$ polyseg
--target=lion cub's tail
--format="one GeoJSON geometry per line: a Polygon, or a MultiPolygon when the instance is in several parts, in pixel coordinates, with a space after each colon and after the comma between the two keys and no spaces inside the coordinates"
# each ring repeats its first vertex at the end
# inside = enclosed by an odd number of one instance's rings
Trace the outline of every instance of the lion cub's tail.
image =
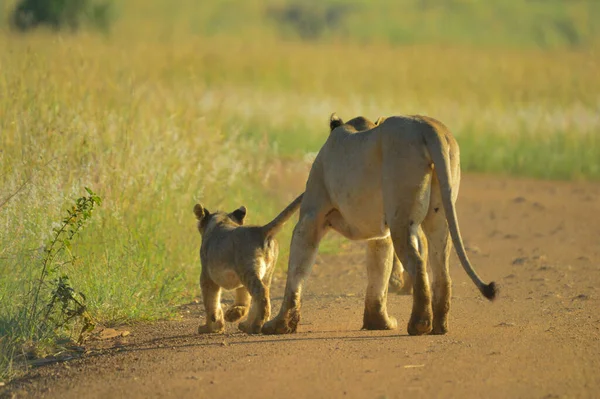
{"type": "Polygon", "coordinates": [[[449,158],[449,148],[447,142],[441,138],[438,132],[432,127],[431,131],[425,134],[425,142],[436,169],[440,186],[442,201],[450,233],[454,246],[460,261],[464,269],[480,291],[487,299],[492,300],[496,298],[498,291],[497,285],[493,282],[486,284],[478,275],[472,266],[467,256],[461,236],[457,218],[456,210],[452,200],[452,188],[449,158]]]}
{"type": "Polygon", "coordinates": [[[273,236],[279,232],[287,220],[299,209],[304,193],[299,196],[291,203],[273,220],[269,223],[263,226],[262,230],[266,238],[273,236]]]}

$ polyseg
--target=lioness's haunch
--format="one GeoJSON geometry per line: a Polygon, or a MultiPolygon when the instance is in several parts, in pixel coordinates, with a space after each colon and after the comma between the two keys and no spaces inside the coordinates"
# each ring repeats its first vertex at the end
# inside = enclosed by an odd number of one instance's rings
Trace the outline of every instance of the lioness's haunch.
{"type": "Polygon", "coordinates": [[[259,333],[263,325],[270,315],[270,300],[269,289],[278,254],[278,244],[274,237],[284,224],[299,208],[303,195],[301,195],[290,204],[271,222],[263,226],[245,226],[246,208],[242,207],[230,213],[220,212],[211,213],[199,203],[195,205],[194,212],[198,220],[198,229],[202,236],[200,256],[202,266],[200,283],[206,314],[206,323],[198,328],[198,333],[222,332],[224,328],[224,321],[235,322],[244,317],[250,308],[247,320],[239,324],[240,330],[249,333],[259,333]],[[221,308],[220,298],[222,289],[235,290],[235,301],[223,316],[221,308]]]}
{"type": "Polygon", "coordinates": [[[364,329],[391,329],[397,327],[396,319],[388,316],[386,305],[389,278],[395,252],[412,281],[413,306],[407,332],[412,335],[432,333],[443,334],[448,331],[447,318],[450,307],[451,283],[448,267],[450,250],[453,243],[463,267],[483,295],[490,300],[496,298],[497,290],[495,283],[485,284],[470,265],[461,237],[455,207],[460,181],[459,147],[451,132],[440,122],[427,116],[399,116],[379,119],[377,125],[360,116],[345,123],[334,113],[330,119],[330,135],[318,154],[311,168],[300,210],[300,216],[292,238],[286,287],[281,310],[275,318],[264,325],[262,331],[269,334],[295,332],[300,319],[301,295],[302,285],[312,268],[320,241],[328,229],[332,229],[352,240],[367,240],[367,259],[368,279],[363,322],[364,329]],[[427,260],[431,266],[433,282],[430,288],[426,272],[427,260]]]}

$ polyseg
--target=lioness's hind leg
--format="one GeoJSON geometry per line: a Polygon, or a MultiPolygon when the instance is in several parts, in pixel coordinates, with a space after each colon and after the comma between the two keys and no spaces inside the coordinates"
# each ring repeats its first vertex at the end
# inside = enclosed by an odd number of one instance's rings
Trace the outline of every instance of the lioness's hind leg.
{"type": "Polygon", "coordinates": [[[221,333],[224,329],[224,320],[220,302],[221,294],[221,289],[217,284],[213,282],[204,270],[201,273],[200,283],[206,314],[206,323],[199,326],[198,331],[199,334],[208,333],[221,333]]]}
{"type": "MultiPolygon", "coordinates": [[[[394,253],[394,259],[391,276],[389,282],[389,291],[401,295],[412,295],[413,291],[413,285],[412,278],[408,272],[404,268],[398,257],[394,253]]],[[[426,260],[428,259],[428,242],[421,228],[419,231],[419,252],[422,258],[426,260]]]]}
{"type": "MultiPolygon", "coordinates": [[[[430,262],[432,272],[433,310],[433,334],[445,334],[448,330],[448,323],[447,319],[450,308],[451,298],[451,280],[449,272],[449,257],[452,246],[452,243],[443,210],[441,204],[430,211],[423,224],[426,233],[429,240],[431,253],[430,262]]],[[[435,205],[433,197],[431,205],[435,205]]]]}
{"type": "Polygon", "coordinates": [[[410,320],[408,324],[408,333],[411,335],[417,335],[428,334],[432,329],[431,295],[424,260],[420,255],[416,246],[416,235],[397,233],[392,232],[393,241],[403,265],[405,265],[414,282],[413,287],[413,306],[410,320]]]}
{"type": "Polygon", "coordinates": [[[239,320],[245,316],[248,312],[251,297],[248,291],[245,287],[241,287],[235,290],[235,299],[233,304],[225,313],[225,320],[229,322],[235,322],[239,320]]]}
{"type": "Polygon", "coordinates": [[[367,242],[367,267],[368,283],[365,301],[365,307],[363,321],[363,329],[374,330],[383,330],[394,329],[398,326],[396,319],[387,315],[387,302],[388,282],[390,275],[394,254],[393,245],[390,238],[376,240],[371,240],[367,242]]]}
{"type": "Polygon", "coordinates": [[[420,160],[411,158],[411,154],[404,154],[404,157],[396,156],[384,170],[384,181],[391,182],[383,186],[386,222],[390,229],[395,251],[402,264],[411,276],[413,281],[413,306],[410,320],[408,324],[408,334],[413,335],[428,334],[432,328],[431,294],[426,269],[426,261],[419,252],[419,237],[421,229],[420,225],[426,217],[429,206],[429,201],[431,173],[428,169],[428,165],[424,163],[423,174],[415,173],[397,175],[397,170],[414,170],[412,163],[418,164],[420,160]]]}

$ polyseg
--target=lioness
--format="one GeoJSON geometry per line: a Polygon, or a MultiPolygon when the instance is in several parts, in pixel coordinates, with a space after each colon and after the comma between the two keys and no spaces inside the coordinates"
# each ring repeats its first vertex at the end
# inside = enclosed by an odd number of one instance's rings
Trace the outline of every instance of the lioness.
{"type": "Polygon", "coordinates": [[[251,303],[248,319],[238,325],[240,330],[252,334],[260,332],[263,325],[270,316],[270,302],[269,289],[278,254],[278,244],[274,237],[284,224],[298,209],[302,200],[303,193],[290,204],[271,222],[263,226],[243,226],[247,211],[244,206],[230,213],[220,212],[211,213],[200,204],[196,204],[193,210],[198,220],[198,229],[202,237],[200,256],[202,266],[200,283],[206,314],[206,324],[199,326],[198,333],[222,332],[224,328],[224,319],[232,323],[245,316],[251,303]],[[223,314],[220,301],[221,288],[228,290],[236,289],[234,304],[223,314]]]}
{"type": "Polygon", "coordinates": [[[374,127],[363,131],[356,126],[363,125],[365,118],[360,117],[345,123],[334,113],[330,119],[330,135],[312,165],[300,211],[300,216],[292,237],[286,287],[281,310],[275,318],[264,325],[262,332],[269,334],[295,332],[300,318],[302,284],[312,268],[320,241],[329,228],[352,240],[367,240],[367,267],[368,281],[363,322],[364,329],[394,329],[397,325],[396,320],[387,314],[386,300],[394,250],[411,277],[413,289],[413,306],[407,333],[414,335],[431,333],[442,334],[448,332],[447,317],[450,306],[451,284],[448,267],[450,249],[453,242],[464,269],[484,296],[492,301],[498,292],[495,283],[485,284],[478,276],[469,263],[460,234],[455,207],[460,181],[459,147],[451,133],[441,122],[427,116],[400,116],[387,118],[374,127]],[[428,244],[431,254],[430,264],[433,274],[433,301],[426,272],[427,252],[422,255],[419,247],[428,244]],[[428,240],[418,239],[424,232],[428,240]]]}
{"type": "MultiPolygon", "coordinates": [[[[405,295],[412,293],[412,282],[409,275],[404,269],[397,256],[394,253],[394,259],[388,287],[390,291],[400,294],[405,295]]],[[[380,117],[374,122],[364,117],[357,117],[345,123],[357,132],[371,129],[382,123],[385,119],[385,117],[380,117]]],[[[422,257],[426,260],[427,258],[427,242],[421,233],[419,236],[419,250],[422,257]]],[[[330,123],[330,133],[334,129],[339,126],[337,119],[335,123],[330,123]]]]}
{"type": "MultiPolygon", "coordinates": [[[[394,254],[393,264],[388,286],[389,290],[398,294],[405,295],[412,294],[412,282],[409,274],[405,271],[396,254],[394,254]]],[[[364,117],[356,117],[346,123],[358,132],[374,128],[385,120],[385,117],[379,117],[374,123],[364,117]]],[[[427,243],[421,231],[419,238],[419,251],[424,260],[428,260],[427,251],[427,243]]],[[[337,122],[335,123],[330,123],[330,131],[339,126],[337,122]]]]}

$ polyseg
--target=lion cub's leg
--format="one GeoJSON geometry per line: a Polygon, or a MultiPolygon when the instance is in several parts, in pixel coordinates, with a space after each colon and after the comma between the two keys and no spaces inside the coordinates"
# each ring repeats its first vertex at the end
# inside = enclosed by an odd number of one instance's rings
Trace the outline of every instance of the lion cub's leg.
{"type": "Polygon", "coordinates": [[[226,310],[225,315],[225,320],[229,322],[235,322],[239,320],[245,316],[248,312],[249,307],[251,298],[249,293],[247,289],[243,286],[235,290],[235,298],[234,302],[231,307],[226,310]]]}
{"type": "Polygon", "coordinates": [[[393,245],[390,238],[376,240],[371,240],[367,242],[367,267],[368,283],[365,301],[365,308],[363,320],[363,329],[376,330],[396,329],[397,325],[396,319],[392,317],[388,317],[386,304],[387,300],[388,282],[390,275],[394,254],[393,245]]]}
{"type": "Polygon", "coordinates": [[[220,302],[221,294],[221,288],[217,284],[213,282],[204,270],[201,273],[200,283],[206,314],[206,324],[199,326],[198,333],[218,333],[223,332],[225,323],[224,320],[220,302]]]}
{"type": "Polygon", "coordinates": [[[238,326],[240,330],[249,334],[256,334],[260,333],[263,326],[270,316],[270,300],[269,289],[260,279],[257,275],[247,276],[245,283],[252,298],[250,309],[247,320],[239,324],[238,326]]]}
{"type": "Polygon", "coordinates": [[[279,253],[279,245],[277,241],[273,239],[268,249],[265,258],[266,266],[266,271],[265,275],[262,279],[263,283],[268,287],[270,287],[275,270],[276,265],[279,253]]]}

